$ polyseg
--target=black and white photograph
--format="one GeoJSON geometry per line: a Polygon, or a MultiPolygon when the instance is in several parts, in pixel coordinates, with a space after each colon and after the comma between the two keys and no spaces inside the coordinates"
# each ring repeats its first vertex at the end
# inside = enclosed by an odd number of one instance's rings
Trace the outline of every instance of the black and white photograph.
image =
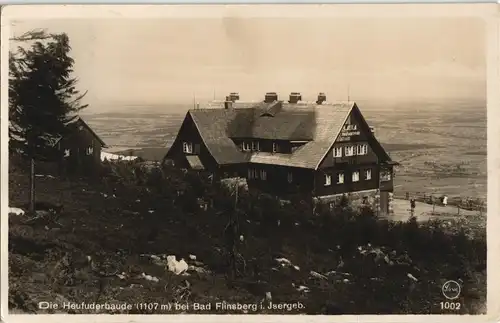
{"type": "Polygon", "coordinates": [[[2,172],[2,202],[2,228],[6,243],[2,277],[8,273],[8,317],[24,314],[151,314],[238,315],[234,320],[253,315],[459,315],[493,316],[487,302],[487,224],[487,215],[497,212],[487,198],[490,170],[487,161],[491,147],[487,144],[488,84],[491,32],[497,6],[484,4],[395,6],[361,5],[314,5],[68,6],[6,6],[2,12],[2,147],[2,172]]]}

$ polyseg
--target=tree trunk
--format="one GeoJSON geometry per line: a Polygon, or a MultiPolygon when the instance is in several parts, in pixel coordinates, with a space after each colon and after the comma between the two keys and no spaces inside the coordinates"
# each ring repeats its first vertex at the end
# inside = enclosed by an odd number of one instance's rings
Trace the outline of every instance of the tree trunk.
{"type": "Polygon", "coordinates": [[[30,212],[35,212],[35,162],[34,158],[30,158],[30,204],[30,212]]]}

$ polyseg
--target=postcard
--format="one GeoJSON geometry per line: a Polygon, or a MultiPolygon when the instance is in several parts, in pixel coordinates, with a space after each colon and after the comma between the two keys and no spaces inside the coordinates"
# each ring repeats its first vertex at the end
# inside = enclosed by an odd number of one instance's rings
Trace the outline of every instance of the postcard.
{"type": "Polygon", "coordinates": [[[496,4],[384,5],[49,5],[5,6],[2,11],[2,316],[7,322],[95,320],[100,321],[242,321],[414,322],[428,320],[458,322],[493,322],[499,318],[498,239],[499,131],[495,121],[499,112],[499,18],[496,4]]]}

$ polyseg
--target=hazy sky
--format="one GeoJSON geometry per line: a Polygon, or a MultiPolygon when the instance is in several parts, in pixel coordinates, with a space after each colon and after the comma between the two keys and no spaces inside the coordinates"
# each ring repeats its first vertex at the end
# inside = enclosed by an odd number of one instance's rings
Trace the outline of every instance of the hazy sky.
{"type": "Polygon", "coordinates": [[[75,75],[80,79],[79,88],[89,91],[86,99],[93,109],[123,105],[157,105],[173,103],[192,103],[194,93],[198,101],[211,100],[214,95],[220,100],[229,92],[238,91],[242,99],[261,100],[265,91],[275,91],[284,97],[293,91],[302,92],[304,99],[313,100],[319,91],[326,92],[330,100],[346,100],[348,89],[352,100],[455,98],[485,99],[486,93],[485,25],[481,20],[470,18],[406,18],[402,19],[262,18],[192,18],[171,19],[101,19],[17,21],[12,29],[16,35],[33,28],[46,28],[51,32],[65,32],[69,35],[75,64],[75,75]]]}

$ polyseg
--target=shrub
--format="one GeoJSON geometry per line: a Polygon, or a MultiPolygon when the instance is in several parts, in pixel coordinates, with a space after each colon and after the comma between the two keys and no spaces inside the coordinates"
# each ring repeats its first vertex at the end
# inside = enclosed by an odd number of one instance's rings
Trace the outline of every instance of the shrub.
{"type": "MultiPolygon", "coordinates": [[[[153,208],[159,212],[141,214],[128,217],[120,212],[125,207],[118,203],[118,199],[107,199],[105,207],[116,207],[118,214],[110,220],[123,222],[125,227],[105,237],[114,243],[103,242],[101,247],[115,254],[118,246],[125,245],[129,254],[161,252],[195,253],[214,273],[225,272],[224,253],[214,251],[214,246],[224,250],[223,231],[229,221],[237,211],[238,227],[245,238],[239,251],[250,269],[240,278],[251,282],[265,280],[277,299],[295,301],[298,294],[288,293],[292,281],[309,286],[313,290],[308,297],[308,302],[320,305],[335,298],[344,313],[364,309],[365,313],[414,311],[422,313],[422,308],[428,310],[440,295],[438,281],[442,278],[467,280],[486,267],[486,240],[479,238],[473,241],[465,230],[449,230],[438,221],[397,223],[379,220],[371,208],[354,209],[344,202],[332,208],[319,204],[313,208],[309,200],[297,195],[288,204],[269,194],[241,189],[236,197],[234,188],[212,180],[209,174],[187,172],[167,166],[160,168],[144,168],[137,162],[103,163],[102,174],[110,189],[122,191],[117,194],[131,211],[144,211],[141,207],[153,208]],[[334,270],[350,273],[349,284],[325,282],[316,283],[308,279],[310,269],[323,273],[334,270]],[[394,261],[398,259],[411,259],[411,264],[391,266],[384,261],[377,261],[360,253],[360,249],[369,246],[374,250],[380,250],[394,261]],[[273,258],[278,255],[285,257],[301,267],[300,272],[276,273],[270,269],[275,266],[273,258]],[[199,197],[210,201],[211,209],[206,213],[199,208],[199,197]],[[407,276],[408,272],[418,276],[419,283],[412,285],[407,276]],[[343,268],[337,269],[341,258],[345,264],[343,268]],[[138,198],[146,201],[144,205],[135,203],[138,198]],[[358,290],[368,290],[372,298],[358,290]],[[149,245],[148,240],[158,242],[149,245]],[[375,276],[381,283],[372,280],[375,276]]],[[[30,239],[24,238],[21,226],[11,232],[14,236],[12,247],[19,253],[26,253],[23,246],[38,236],[30,233],[30,239]]],[[[92,222],[90,211],[84,232],[89,233],[92,222]]],[[[229,291],[216,290],[225,286],[212,286],[218,293],[225,294],[229,291]]],[[[50,242],[40,240],[41,246],[51,248],[50,242]]],[[[74,240],[88,246],[91,242],[83,241],[73,236],[74,240]]],[[[108,219],[99,218],[96,222],[101,229],[101,223],[108,219]]],[[[103,232],[94,228],[96,239],[103,232]]]]}

